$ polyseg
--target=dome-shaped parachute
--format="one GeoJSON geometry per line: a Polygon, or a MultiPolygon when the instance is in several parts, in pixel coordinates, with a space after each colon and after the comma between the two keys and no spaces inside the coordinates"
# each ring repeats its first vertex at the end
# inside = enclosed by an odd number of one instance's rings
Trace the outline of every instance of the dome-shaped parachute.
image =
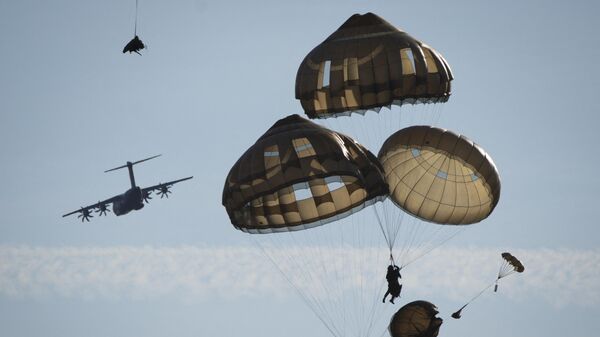
{"type": "Polygon", "coordinates": [[[389,184],[391,200],[407,212],[421,219],[440,224],[452,224],[456,225],[476,223],[486,218],[495,208],[500,196],[500,181],[498,171],[491,157],[479,146],[464,136],[460,136],[447,130],[429,126],[413,126],[398,131],[387,139],[381,149],[378,156],[384,168],[386,180],[389,184]]]}
{"type": "Polygon", "coordinates": [[[439,329],[444,320],[435,316],[438,314],[437,307],[432,303],[425,301],[415,301],[405,305],[396,312],[392,318],[389,327],[389,331],[392,337],[435,337],[439,334],[439,329]]]}
{"type": "Polygon", "coordinates": [[[304,301],[335,337],[351,336],[373,336],[380,331],[374,331],[385,315],[379,314],[394,307],[381,305],[380,298],[385,280],[380,262],[388,257],[387,250],[381,244],[381,236],[372,218],[366,219],[361,209],[388,196],[388,188],[383,176],[383,169],[374,155],[351,138],[320,126],[297,115],[292,115],[278,121],[245,152],[234,165],[226,178],[222,201],[234,226],[247,233],[265,256],[265,260],[273,263],[304,301]]]}
{"type": "Polygon", "coordinates": [[[377,221],[388,245],[393,262],[404,267],[427,254],[464,230],[465,226],[448,226],[473,224],[482,221],[492,212],[498,202],[500,194],[500,181],[498,172],[492,159],[482,148],[464,136],[458,135],[450,131],[430,126],[412,126],[397,131],[386,139],[378,154],[390,192],[389,198],[373,207],[377,221]],[[440,224],[444,226],[435,226],[428,223],[440,224]]]}
{"type": "Polygon", "coordinates": [[[278,121],[245,152],[230,170],[225,183],[222,202],[226,209],[233,225],[240,230],[253,233],[264,233],[299,230],[316,226],[345,217],[386,196],[388,191],[387,185],[383,179],[381,166],[373,154],[347,136],[334,132],[309,121],[297,115],[292,115],[278,121]]]}
{"type": "Polygon", "coordinates": [[[296,98],[300,100],[305,113],[311,118],[325,118],[348,114],[352,112],[363,112],[370,109],[376,110],[385,106],[408,104],[446,102],[450,94],[450,83],[453,78],[449,65],[437,51],[393,26],[382,18],[372,13],[367,13],[363,15],[355,14],[351,17],[322,43],[316,47],[305,57],[298,70],[296,80],[296,98]]]}

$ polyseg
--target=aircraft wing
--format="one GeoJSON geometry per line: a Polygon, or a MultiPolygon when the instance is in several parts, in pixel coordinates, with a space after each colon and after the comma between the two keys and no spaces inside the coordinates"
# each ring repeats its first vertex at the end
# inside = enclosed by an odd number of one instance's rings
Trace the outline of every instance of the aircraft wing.
{"type": "Polygon", "coordinates": [[[119,196],[115,196],[110,198],[103,201],[99,201],[99,202],[92,205],[87,206],[63,215],[62,218],[73,214],[80,213],[80,218],[82,219],[82,223],[85,220],[89,221],[88,217],[94,217],[91,215],[91,211],[95,210],[100,213],[100,215],[104,214],[108,211],[107,205],[113,202],[119,198],[119,196]]]}
{"type": "Polygon", "coordinates": [[[148,195],[153,191],[158,191],[160,195],[161,193],[161,198],[165,195],[168,199],[168,193],[170,193],[169,188],[176,183],[191,179],[194,177],[192,176],[184,178],[164,183],[162,183],[152,186],[144,188],[142,190],[143,195],[148,195]]]}

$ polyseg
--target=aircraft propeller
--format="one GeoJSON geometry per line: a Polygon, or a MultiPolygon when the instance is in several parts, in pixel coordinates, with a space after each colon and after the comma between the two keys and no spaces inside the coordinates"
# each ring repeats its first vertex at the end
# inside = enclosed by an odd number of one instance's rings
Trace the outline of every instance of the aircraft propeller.
{"type": "Polygon", "coordinates": [[[168,198],[169,197],[168,194],[171,194],[170,187],[169,185],[163,185],[165,186],[161,186],[160,191],[159,189],[158,193],[161,197],[161,200],[164,197],[168,198]]]}
{"type": "Polygon", "coordinates": [[[87,221],[89,222],[90,220],[88,219],[93,217],[88,209],[85,209],[82,207],[78,216],[78,218],[80,218],[82,222],[87,221]]]}
{"type": "Polygon", "coordinates": [[[151,195],[152,191],[150,190],[148,191],[144,191],[142,197],[144,202],[147,204],[150,202],[148,201],[152,199],[151,195]]]}
{"type": "Polygon", "coordinates": [[[108,205],[99,202],[96,211],[96,213],[99,213],[99,216],[105,215],[108,213],[106,212],[111,212],[109,208],[108,210],[108,205]]]}

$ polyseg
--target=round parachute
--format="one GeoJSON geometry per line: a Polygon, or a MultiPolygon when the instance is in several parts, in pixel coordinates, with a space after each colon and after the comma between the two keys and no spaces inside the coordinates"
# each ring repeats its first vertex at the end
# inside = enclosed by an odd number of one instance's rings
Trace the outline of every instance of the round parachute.
{"type": "Polygon", "coordinates": [[[390,316],[378,314],[393,307],[379,305],[385,278],[382,278],[380,265],[374,261],[385,261],[388,252],[380,245],[381,239],[374,222],[366,220],[365,213],[359,210],[388,196],[388,188],[383,176],[383,169],[374,155],[349,137],[327,129],[297,115],[291,115],[277,122],[246,151],[234,165],[226,178],[222,201],[234,226],[238,229],[249,233],[252,240],[264,254],[266,261],[271,261],[314,313],[334,336],[341,337],[353,334],[360,336],[374,336],[376,328],[382,317],[390,316]]]}
{"type": "Polygon", "coordinates": [[[326,118],[358,112],[362,113],[370,109],[376,110],[385,106],[408,104],[446,102],[450,95],[450,83],[453,78],[449,65],[437,51],[393,26],[382,18],[372,13],[367,13],[363,15],[355,14],[305,57],[298,70],[296,80],[296,98],[300,100],[305,113],[311,118],[326,118]]]}
{"type": "Polygon", "coordinates": [[[467,138],[447,130],[429,126],[412,126],[396,132],[386,140],[380,151],[378,156],[384,168],[385,177],[390,189],[390,198],[398,206],[407,212],[423,220],[440,224],[466,225],[476,223],[489,216],[497,204],[500,194],[500,181],[498,171],[491,157],[480,147],[467,138]]]}
{"type": "Polygon", "coordinates": [[[437,307],[432,303],[425,301],[415,301],[405,305],[396,312],[392,318],[389,327],[389,331],[392,337],[435,337],[438,335],[439,329],[444,320],[435,316],[438,314],[437,307]]]}
{"type": "Polygon", "coordinates": [[[300,230],[321,225],[344,217],[384,198],[389,191],[383,178],[382,169],[376,157],[366,149],[350,138],[320,126],[297,115],[291,115],[277,122],[247,150],[233,166],[226,179],[222,201],[234,226],[243,231],[253,233],[265,233],[300,230]]]}
{"type": "Polygon", "coordinates": [[[505,275],[514,272],[522,273],[524,271],[524,267],[522,263],[515,257],[511,254],[507,252],[505,252],[501,254],[503,259],[506,261],[506,266],[505,268],[501,268],[499,275],[505,275]],[[503,273],[503,269],[505,270],[503,273]]]}

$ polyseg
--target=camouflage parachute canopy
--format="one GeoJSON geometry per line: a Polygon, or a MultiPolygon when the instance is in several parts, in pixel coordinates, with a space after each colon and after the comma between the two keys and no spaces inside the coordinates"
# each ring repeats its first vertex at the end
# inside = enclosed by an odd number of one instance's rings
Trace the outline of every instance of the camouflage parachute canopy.
{"type": "Polygon", "coordinates": [[[346,216],[386,197],[388,189],[383,177],[383,171],[376,157],[365,148],[348,137],[320,126],[297,115],[292,115],[278,121],[241,156],[231,169],[226,179],[222,201],[234,226],[243,231],[253,233],[266,233],[299,230],[317,226],[346,216]]]}
{"type": "Polygon", "coordinates": [[[432,48],[393,26],[382,18],[372,13],[354,14],[341,26],[323,42],[312,50],[305,58],[298,69],[296,80],[296,95],[309,118],[325,118],[348,114],[353,111],[362,112],[371,109],[377,110],[384,106],[408,104],[446,102],[450,95],[450,83],[453,78],[450,68],[443,56],[432,48]]]}
{"type": "Polygon", "coordinates": [[[505,252],[501,254],[504,260],[512,267],[514,271],[520,273],[524,271],[524,267],[523,265],[518,259],[508,252],[505,252]]]}
{"type": "Polygon", "coordinates": [[[429,302],[420,300],[408,303],[397,311],[392,318],[389,327],[389,331],[392,337],[435,337],[439,334],[439,329],[443,322],[441,318],[435,317],[438,313],[437,307],[433,304],[429,302]]]}
{"type": "Polygon", "coordinates": [[[389,184],[391,200],[402,209],[415,216],[424,220],[440,224],[470,224],[478,222],[489,216],[498,202],[500,195],[500,180],[498,171],[491,157],[479,146],[466,137],[447,130],[429,126],[412,126],[396,132],[387,139],[379,152],[378,157],[384,168],[386,180],[389,184]]]}

